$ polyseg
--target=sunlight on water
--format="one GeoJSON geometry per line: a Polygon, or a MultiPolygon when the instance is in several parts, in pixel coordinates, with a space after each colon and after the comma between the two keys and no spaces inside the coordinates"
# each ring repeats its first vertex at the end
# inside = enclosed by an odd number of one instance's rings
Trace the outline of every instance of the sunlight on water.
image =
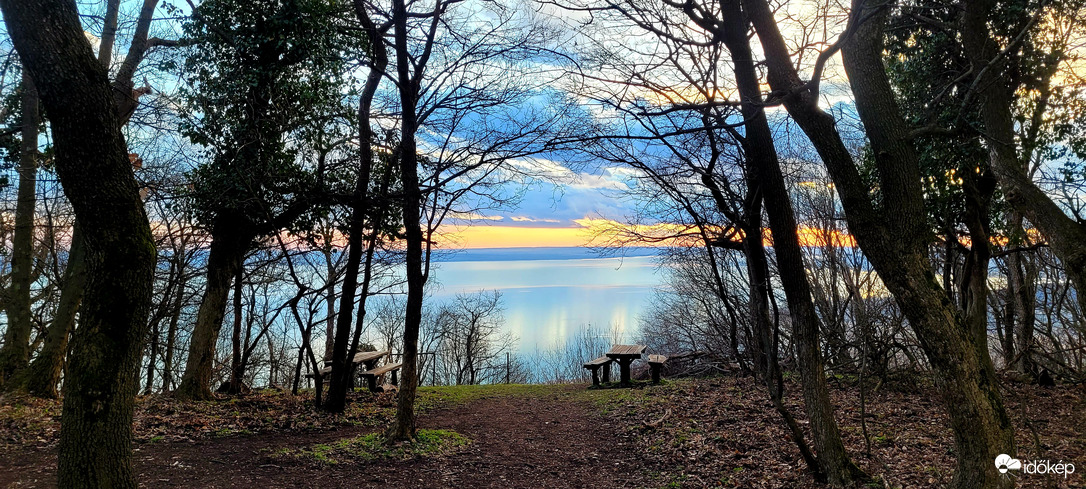
{"type": "Polygon", "coordinates": [[[624,339],[634,340],[638,319],[651,299],[653,289],[661,285],[661,277],[651,256],[638,256],[622,258],[594,258],[586,251],[572,251],[566,248],[524,250],[504,250],[500,253],[470,250],[436,265],[430,292],[435,300],[447,299],[459,293],[468,293],[483,290],[499,290],[503,296],[505,328],[519,338],[519,349],[523,354],[553,348],[584,324],[607,330],[613,325],[623,332],[624,339]]]}

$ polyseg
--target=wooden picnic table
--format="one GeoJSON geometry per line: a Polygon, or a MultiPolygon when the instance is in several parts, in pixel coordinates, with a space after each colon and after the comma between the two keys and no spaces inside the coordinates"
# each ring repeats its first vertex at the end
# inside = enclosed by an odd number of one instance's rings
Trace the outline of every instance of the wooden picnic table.
{"type": "Polygon", "coordinates": [[[647,348],[645,345],[613,345],[609,351],[604,355],[614,360],[619,364],[620,370],[620,383],[623,385],[631,385],[631,381],[630,364],[635,360],[640,358],[647,348]]]}
{"type": "Polygon", "coordinates": [[[351,361],[355,364],[364,364],[367,370],[370,370],[374,368],[378,360],[390,353],[387,351],[375,351],[373,352],[360,352],[355,355],[351,361]]]}
{"type": "MultiPolygon", "coordinates": [[[[373,370],[381,358],[387,356],[389,351],[374,351],[372,352],[359,352],[354,355],[352,359],[352,365],[363,364],[366,370],[373,370]]],[[[332,370],[332,359],[326,359],[324,368],[320,369],[319,373],[323,381],[330,381],[329,375],[332,370]]],[[[315,374],[307,374],[307,377],[316,378],[315,374]]]]}

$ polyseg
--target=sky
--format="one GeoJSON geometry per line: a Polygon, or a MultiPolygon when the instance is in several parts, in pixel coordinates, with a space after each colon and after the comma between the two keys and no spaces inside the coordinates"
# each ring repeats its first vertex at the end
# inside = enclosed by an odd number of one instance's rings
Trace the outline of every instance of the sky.
{"type": "MultiPolygon", "coordinates": [[[[513,202],[450,219],[443,229],[444,235],[438,245],[444,248],[504,248],[585,246],[593,243],[594,231],[605,226],[627,221],[637,213],[636,203],[623,193],[633,185],[634,172],[628,168],[613,165],[575,164],[555,155],[553,160],[536,158],[527,163],[518,161],[512,164],[527,164],[544,177],[510,182],[505,190],[518,197],[513,202]]],[[[586,14],[566,11],[549,6],[538,13],[575,26],[586,14]]],[[[160,20],[153,23],[154,34],[165,37],[178,37],[180,22],[160,20]]],[[[186,15],[188,8],[184,3],[170,8],[163,3],[159,5],[160,14],[186,15]]],[[[124,0],[122,4],[122,17],[129,18],[138,10],[139,2],[124,0]]],[[[96,31],[101,26],[89,21],[87,34],[93,45],[97,43],[96,31]]],[[[516,111],[536,103],[545,104],[550,98],[538,97],[536,102],[528,101],[511,109],[516,111]]],[[[90,2],[80,7],[91,14],[102,7],[101,2],[90,2]]],[[[118,57],[125,52],[127,40],[121,40],[118,57]]]]}
{"type": "MultiPolygon", "coordinates": [[[[623,193],[631,187],[634,175],[630,169],[614,165],[572,164],[557,157],[553,160],[535,159],[530,164],[548,178],[508,183],[506,191],[517,196],[516,201],[498,207],[475,211],[450,220],[437,246],[445,248],[505,248],[585,246],[593,243],[594,231],[605,225],[626,221],[637,213],[636,203],[623,193]]],[[[850,97],[839,70],[832,66],[822,87],[826,105],[848,105],[850,97]]],[[[791,8],[810,14],[818,10],[810,7],[818,2],[794,1],[787,4],[791,8]]],[[[547,14],[563,16],[572,21],[577,20],[577,15],[569,13],[555,13],[551,7],[547,14]]],[[[167,30],[176,29],[177,23],[156,22],[156,27],[167,30]]],[[[787,28],[789,22],[805,16],[785,16],[781,23],[787,28]]],[[[124,1],[129,10],[134,10],[138,2],[124,1]]],[[[834,32],[822,33],[829,38],[834,38],[834,32]]],[[[95,40],[89,30],[87,36],[95,40]]],[[[545,96],[538,101],[545,104],[545,96]]],[[[842,122],[848,124],[847,117],[842,122]]]]}

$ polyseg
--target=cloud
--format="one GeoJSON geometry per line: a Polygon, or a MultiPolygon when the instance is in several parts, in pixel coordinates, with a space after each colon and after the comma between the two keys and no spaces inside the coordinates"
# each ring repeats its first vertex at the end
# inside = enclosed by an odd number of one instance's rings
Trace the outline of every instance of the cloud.
{"type": "Polygon", "coordinates": [[[632,171],[617,167],[603,168],[601,173],[579,172],[573,171],[564,164],[553,160],[537,158],[517,159],[509,162],[518,172],[530,177],[549,181],[558,185],[578,189],[598,189],[625,190],[629,188],[624,181],[635,175],[632,171]]]}
{"type": "Polygon", "coordinates": [[[472,212],[458,212],[452,211],[449,216],[455,219],[465,221],[503,221],[506,217],[498,215],[484,215],[472,212]]]}
{"type": "Polygon", "coordinates": [[[515,222],[545,223],[557,223],[562,222],[558,219],[540,218],[534,218],[523,216],[514,216],[510,219],[515,222]]]}

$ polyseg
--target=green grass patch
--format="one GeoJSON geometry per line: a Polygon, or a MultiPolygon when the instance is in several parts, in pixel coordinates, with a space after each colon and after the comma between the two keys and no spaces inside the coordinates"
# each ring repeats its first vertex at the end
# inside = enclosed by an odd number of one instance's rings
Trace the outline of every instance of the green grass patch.
{"type": "Polygon", "coordinates": [[[246,429],[237,429],[226,427],[218,429],[211,433],[213,437],[220,438],[238,435],[250,435],[254,434],[252,430],[246,429]]]}
{"type": "Polygon", "coordinates": [[[442,456],[453,452],[471,443],[469,439],[451,430],[423,430],[417,431],[415,441],[391,444],[387,443],[383,435],[377,433],[342,439],[328,444],[316,444],[306,449],[279,451],[275,455],[291,455],[301,458],[309,458],[324,464],[336,464],[353,460],[397,459],[402,460],[417,458],[442,456]]]}
{"type": "Polygon", "coordinates": [[[679,391],[691,384],[686,379],[676,379],[657,384],[646,382],[635,383],[635,388],[619,388],[617,383],[605,384],[603,388],[595,388],[582,391],[581,396],[588,399],[594,404],[601,414],[609,415],[616,411],[634,414],[645,408],[650,408],[658,404],[666,402],[666,395],[679,391]]]}
{"type": "Polygon", "coordinates": [[[484,385],[438,386],[422,387],[418,388],[416,406],[421,411],[451,407],[466,404],[476,400],[497,397],[536,397],[559,396],[566,394],[569,390],[567,385],[525,384],[490,384],[484,385]]]}

